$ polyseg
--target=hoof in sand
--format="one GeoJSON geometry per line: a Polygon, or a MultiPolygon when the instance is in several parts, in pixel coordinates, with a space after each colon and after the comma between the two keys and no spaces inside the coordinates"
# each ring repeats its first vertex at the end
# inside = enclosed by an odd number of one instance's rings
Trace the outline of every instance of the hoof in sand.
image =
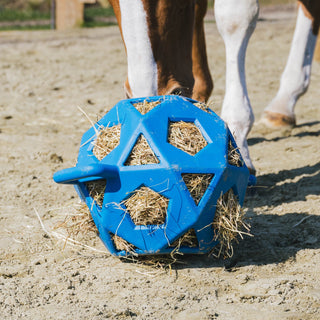
{"type": "Polygon", "coordinates": [[[265,125],[270,128],[291,128],[295,126],[296,125],[296,121],[294,115],[293,117],[282,114],[269,111],[265,111],[259,123],[261,123],[265,125]]]}

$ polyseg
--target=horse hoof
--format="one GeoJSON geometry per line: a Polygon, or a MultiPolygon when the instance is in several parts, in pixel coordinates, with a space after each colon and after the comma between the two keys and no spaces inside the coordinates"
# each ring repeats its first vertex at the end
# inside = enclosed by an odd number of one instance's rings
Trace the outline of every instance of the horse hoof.
{"type": "Polygon", "coordinates": [[[293,117],[278,113],[269,111],[265,111],[260,121],[263,124],[270,128],[283,128],[288,127],[292,128],[296,125],[296,121],[294,115],[293,117]]]}

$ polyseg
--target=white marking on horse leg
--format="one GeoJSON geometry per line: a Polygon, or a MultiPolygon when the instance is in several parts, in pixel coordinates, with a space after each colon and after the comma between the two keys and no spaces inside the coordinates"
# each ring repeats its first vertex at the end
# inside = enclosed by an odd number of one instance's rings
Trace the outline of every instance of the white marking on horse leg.
{"type": "Polygon", "coordinates": [[[247,91],[245,73],[245,55],[249,39],[255,28],[259,10],[258,0],[241,1],[237,0],[215,0],[215,15],[218,29],[224,41],[226,50],[226,89],[221,116],[224,121],[226,121],[235,139],[247,166],[254,171],[254,167],[250,159],[248,147],[246,139],[254,121],[254,117],[247,91]]]}
{"type": "Polygon", "coordinates": [[[128,79],[133,97],[156,95],[158,87],[157,82],[157,65],[154,59],[151,44],[148,33],[147,19],[145,11],[141,0],[120,0],[121,22],[122,33],[126,48],[127,53],[128,73],[128,79]]]}
{"type": "Polygon", "coordinates": [[[299,7],[297,21],[289,55],[288,60],[280,81],[280,87],[275,97],[266,108],[263,120],[261,121],[268,125],[273,126],[289,124],[293,125],[295,121],[294,108],[299,97],[306,92],[310,82],[312,60],[317,38],[312,32],[312,21],[307,17],[305,15],[301,7],[299,7]],[[280,115],[284,115],[283,120],[283,122],[280,115]]]}

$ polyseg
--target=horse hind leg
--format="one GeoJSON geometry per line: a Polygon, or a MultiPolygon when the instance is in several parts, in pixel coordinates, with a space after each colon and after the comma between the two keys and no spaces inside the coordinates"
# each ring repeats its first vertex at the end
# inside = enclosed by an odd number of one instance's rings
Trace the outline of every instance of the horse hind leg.
{"type": "Polygon", "coordinates": [[[312,18],[306,15],[303,4],[299,3],[298,15],[294,34],[287,63],[281,77],[279,90],[274,98],[265,109],[260,122],[270,127],[293,127],[296,123],[294,111],[296,103],[300,96],[304,94],[307,90],[310,82],[311,68],[316,42],[317,36],[314,32],[313,27],[313,22],[312,18]]]}

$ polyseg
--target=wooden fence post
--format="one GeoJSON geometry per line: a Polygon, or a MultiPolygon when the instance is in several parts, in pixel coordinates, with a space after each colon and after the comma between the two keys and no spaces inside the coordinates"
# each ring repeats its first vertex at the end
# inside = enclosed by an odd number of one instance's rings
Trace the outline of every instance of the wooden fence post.
{"type": "Polygon", "coordinates": [[[56,0],[55,10],[55,14],[56,30],[65,30],[70,29],[81,26],[83,22],[84,8],[84,2],[77,0],[56,0]]]}

